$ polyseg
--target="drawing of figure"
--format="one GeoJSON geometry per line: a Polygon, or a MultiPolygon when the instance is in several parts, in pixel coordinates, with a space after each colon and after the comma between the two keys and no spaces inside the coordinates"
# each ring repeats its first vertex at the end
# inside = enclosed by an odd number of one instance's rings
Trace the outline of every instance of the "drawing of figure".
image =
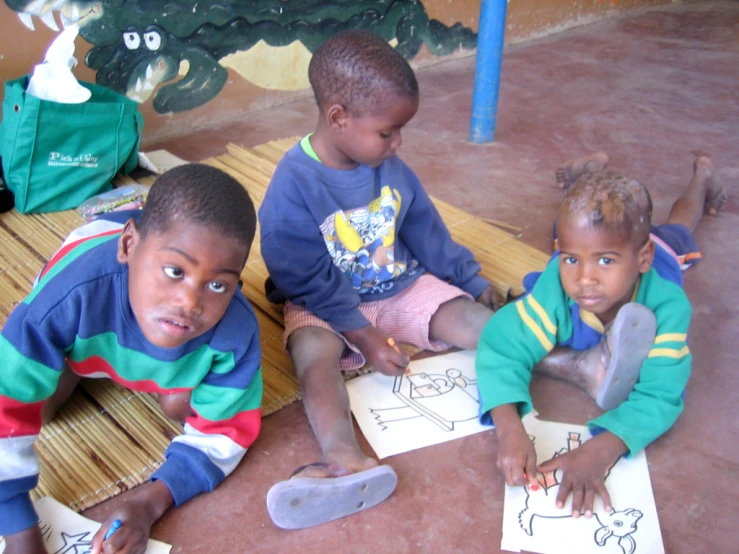
{"type": "MultiPolygon", "coordinates": [[[[527,496],[524,509],[519,513],[519,524],[528,536],[533,536],[533,525],[535,517],[557,519],[573,517],[571,513],[556,507],[555,500],[559,492],[560,484],[558,472],[551,472],[544,474],[540,474],[536,477],[540,487],[536,492],[525,486],[527,496]]],[[[618,537],[618,544],[624,554],[633,554],[636,549],[636,541],[631,535],[637,531],[637,521],[643,517],[642,512],[631,508],[619,511],[614,508],[611,512],[603,511],[595,514],[597,521],[602,526],[595,531],[594,540],[598,546],[605,546],[607,540],[613,536],[618,537]]],[[[566,448],[562,448],[553,455],[555,457],[575,449],[581,445],[581,434],[572,432],[568,436],[566,448]]],[[[614,464],[608,470],[606,474],[606,480],[614,464]]]]}
{"type": "Polygon", "coordinates": [[[92,535],[90,532],[83,532],[76,535],[72,535],[62,532],[61,535],[64,545],[53,554],[87,554],[91,551],[92,535]]]}
{"type": "Polygon", "coordinates": [[[475,380],[467,378],[459,369],[449,368],[442,374],[433,374],[421,373],[396,377],[392,392],[406,405],[395,408],[371,409],[380,426],[386,428],[386,424],[390,422],[424,417],[446,431],[454,431],[454,423],[476,419],[480,413],[479,395],[475,380]]]}

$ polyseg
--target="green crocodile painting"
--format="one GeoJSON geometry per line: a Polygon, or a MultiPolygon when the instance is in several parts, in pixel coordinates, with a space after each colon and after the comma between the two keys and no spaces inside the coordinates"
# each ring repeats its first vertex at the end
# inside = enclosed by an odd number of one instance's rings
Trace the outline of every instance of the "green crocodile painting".
{"type": "Polygon", "coordinates": [[[381,35],[407,59],[413,59],[424,44],[433,55],[447,55],[460,48],[476,48],[477,35],[458,22],[450,27],[429,17],[420,0],[218,0],[214,2],[158,0],[6,0],[6,4],[15,11],[26,26],[34,29],[34,18],[58,31],[57,12],[62,26],[77,24],[84,39],[93,45],[86,56],[85,64],[96,71],[96,82],[142,103],[154,95],[153,106],[158,113],[180,112],[201,106],[216,97],[228,81],[228,66],[257,85],[269,88],[295,89],[307,86],[305,68],[312,52],[329,36],[346,29],[366,29],[381,35]]]}

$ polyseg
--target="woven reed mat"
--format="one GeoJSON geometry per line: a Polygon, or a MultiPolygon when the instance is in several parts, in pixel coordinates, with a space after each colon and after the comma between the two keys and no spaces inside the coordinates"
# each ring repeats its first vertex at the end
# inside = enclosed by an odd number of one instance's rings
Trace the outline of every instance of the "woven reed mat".
{"type": "MultiPolygon", "coordinates": [[[[36,445],[41,465],[40,485],[32,493],[34,498],[49,495],[79,512],[144,482],[163,461],[163,453],[172,438],[182,432],[180,426],[168,420],[150,395],[129,391],[107,380],[85,380],[51,422],[43,427],[36,445]]],[[[14,308],[29,292],[34,278],[71,230],[82,224],[83,220],[73,211],[34,215],[21,215],[14,211],[0,215],[0,328],[14,308]]],[[[482,273],[492,282],[500,295],[521,292],[521,280],[527,272],[541,268],[547,263],[548,256],[524,244],[515,236],[436,198],[435,203],[455,239],[472,250],[483,267],[482,273]]],[[[268,415],[299,398],[299,388],[291,363],[282,346],[282,310],[267,301],[262,290],[267,273],[262,257],[257,237],[242,276],[245,292],[254,306],[260,323],[264,386],[263,415],[268,415]]],[[[277,162],[299,138],[290,138],[250,148],[228,145],[227,153],[203,162],[224,170],[241,182],[259,206],[277,162]]],[[[130,178],[123,178],[119,183],[130,182],[130,178]]]]}

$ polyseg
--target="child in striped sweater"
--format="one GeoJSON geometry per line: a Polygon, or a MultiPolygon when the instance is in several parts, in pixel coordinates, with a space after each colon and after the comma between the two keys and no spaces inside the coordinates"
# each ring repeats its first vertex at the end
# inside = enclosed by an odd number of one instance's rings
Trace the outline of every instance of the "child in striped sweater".
{"type": "Polygon", "coordinates": [[[7,554],[33,554],[46,552],[29,492],[38,482],[39,463],[33,446],[43,421],[50,419],[81,378],[108,378],[132,390],[157,394],[167,416],[184,421],[184,435],[175,438],[165,453],[166,460],[147,483],[131,494],[127,502],[110,515],[92,541],[92,552],[101,552],[105,542],[106,552],[144,553],[152,524],[173,504],[178,506],[201,492],[213,490],[234,469],[259,433],[262,387],[258,325],[254,312],[237,285],[254,237],[256,220],[253,203],[240,184],[221,171],[204,165],[192,164],[176,168],[159,177],[152,187],[144,210],[116,222],[113,212],[76,230],[47,264],[30,294],[10,315],[0,337],[0,531],[7,539],[7,554]],[[106,542],[103,536],[117,518],[123,524],[106,542]]]}

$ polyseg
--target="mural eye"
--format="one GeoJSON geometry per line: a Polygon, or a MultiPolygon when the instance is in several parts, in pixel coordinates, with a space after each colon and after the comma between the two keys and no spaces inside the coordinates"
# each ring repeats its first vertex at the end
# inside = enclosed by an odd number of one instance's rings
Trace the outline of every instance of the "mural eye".
{"type": "Polygon", "coordinates": [[[136,50],[140,46],[141,40],[140,35],[136,32],[125,32],[123,35],[124,45],[130,50],[136,50]]]}
{"type": "Polygon", "coordinates": [[[617,527],[622,527],[624,522],[616,520],[618,521],[614,521],[614,525],[617,527]]]}
{"type": "Polygon", "coordinates": [[[151,51],[155,51],[159,49],[161,45],[162,41],[161,35],[156,31],[149,31],[144,34],[144,39],[146,47],[151,51]]]}

